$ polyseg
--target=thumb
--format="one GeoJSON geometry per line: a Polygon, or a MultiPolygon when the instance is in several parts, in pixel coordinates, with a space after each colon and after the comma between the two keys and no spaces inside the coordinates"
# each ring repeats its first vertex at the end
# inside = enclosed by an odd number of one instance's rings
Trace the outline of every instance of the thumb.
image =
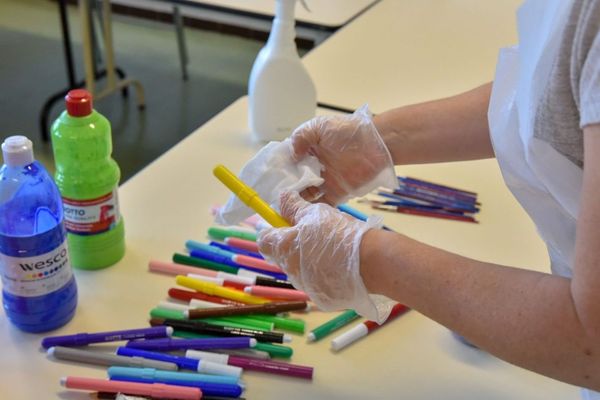
{"type": "Polygon", "coordinates": [[[293,161],[297,162],[304,158],[310,151],[312,147],[318,144],[320,140],[321,122],[322,118],[316,117],[305,122],[295,129],[291,136],[292,157],[293,161]]]}
{"type": "Polygon", "coordinates": [[[293,225],[296,225],[301,218],[304,212],[311,204],[302,198],[299,193],[294,191],[295,192],[285,192],[281,194],[280,201],[280,206],[281,212],[283,217],[293,225]]]}

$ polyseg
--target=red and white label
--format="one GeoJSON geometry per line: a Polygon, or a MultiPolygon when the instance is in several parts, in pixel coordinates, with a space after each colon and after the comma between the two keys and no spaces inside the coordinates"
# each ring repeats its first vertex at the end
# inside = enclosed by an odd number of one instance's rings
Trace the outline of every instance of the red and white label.
{"type": "Polygon", "coordinates": [[[109,230],[115,227],[119,221],[120,215],[118,202],[117,189],[105,195],[95,199],[85,200],[74,200],[63,197],[64,215],[65,226],[68,232],[76,234],[85,235],[101,233],[109,230]]]}

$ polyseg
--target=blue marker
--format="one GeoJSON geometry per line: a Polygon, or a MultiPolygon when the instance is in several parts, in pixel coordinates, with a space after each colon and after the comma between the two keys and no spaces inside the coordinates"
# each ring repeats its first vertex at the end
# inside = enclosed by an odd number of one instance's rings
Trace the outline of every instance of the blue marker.
{"type": "Polygon", "coordinates": [[[230,251],[230,252],[251,257],[262,259],[264,259],[264,257],[259,253],[243,249],[230,246],[229,245],[214,241],[210,241],[210,246],[217,247],[223,250],[230,251]]]}
{"type": "Polygon", "coordinates": [[[139,377],[133,377],[127,376],[115,375],[110,377],[110,380],[150,384],[159,383],[199,388],[202,392],[203,397],[206,396],[219,396],[235,398],[240,396],[242,392],[242,388],[238,385],[234,385],[217,383],[211,383],[193,382],[169,379],[163,379],[159,380],[139,377]]]}
{"type": "Polygon", "coordinates": [[[188,240],[185,244],[188,251],[197,250],[203,250],[226,256],[232,257],[236,255],[244,255],[255,258],[264,259],[259,253],[249,251],[232,247],[222,243],[214,241],[212,241],[208,244],[203,243],[192,240],[188,240]]]}
{"type": "MultiPolygon", "coordinates": [[[[362,221],[366,221],[368,219],[368,215],[365,214],[360,211],[353,208],[346,204],[341,204],[336,207],[341,211],[344,212],[362,221]]],[[[392,231],[391,229],[386,226],[381,227],[385,230],[392,231]]]]}
{"type": "Polygon", "coordinates": [[[137,368],[113,366],[113,367],[108,368],[108,376],[111,378],[118,376],[136,378],[149,379],[153,379],[157,381],[166,383],[166,380],[176,380],[181,382],[200,383],[213,383],[233,385],[237,385],[241,384],[238,378],[231,376],[219,375],[201,374],[197,373],[177,372],[160,370],[152,368],[137,368]]]}
{"type": "Polygon", "coordinates": [[[195,371],[202,373],[224,375],[234,376],[239,378],[243,369],[239,368],[202,360],[196,360],[184,357],[161,353],[125,347],[119,347],[117,350],[117,355],[133,357],[139,357],[161,361],[170,362],[175,364],[181,369],[185,369],[195,371]]]}

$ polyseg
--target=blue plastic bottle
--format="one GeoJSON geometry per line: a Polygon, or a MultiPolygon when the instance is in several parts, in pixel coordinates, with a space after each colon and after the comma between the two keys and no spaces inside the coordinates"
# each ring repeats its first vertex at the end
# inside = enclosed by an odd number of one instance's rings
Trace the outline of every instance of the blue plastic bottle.
{"type": "Polygon", "coordinates": [[[66,233],[63,223],[63,213],[61,196],[52,178],[41,164],[34,160],[32,142],[23,136],[13,136],[6,139],[2,146],[4,164],[0,170],[0,273],[2,280],[3,305],[8,319],[16,326],[25,332],[43,332],[58,328],[66,323],[73,317],[77,303],[77,287],[70,265],[66,239],[66,233]]]}

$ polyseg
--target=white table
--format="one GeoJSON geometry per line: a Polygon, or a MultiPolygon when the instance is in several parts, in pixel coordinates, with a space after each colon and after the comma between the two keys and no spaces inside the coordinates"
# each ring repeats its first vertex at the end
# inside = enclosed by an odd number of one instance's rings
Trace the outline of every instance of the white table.
{"type": "MultiPolygon", "coordinates": [[[[258,146],[251,143],[247,120],[247,99],[243,97],[120,187],[120,200],[126,226],[127,250],[124,259],[114,266],[100,271],[76,271],[80,294],[80,303],[74,320],[52,334],[64,334],[133,328],[146,326],[149,310],[165,297],[168,288],[173,286],[174,278],[147,272],[147,261],[152,258],[168,260],[173,252],[181,250],[186,239],[204,240],[207,228],[212,225],[209,207],[227,200],[228,192],[210,173],[214,164],[223,163],[236,172],[253,155],[258,146]]],[[[448,330],[413,310],[370,336],[335,355],[329,351],[329,340],[307,345],[304,337],[295,335],[292,344],[295,351],[292,362],[316,367],[313,382],[250,372],[243,374],[247,384],[246,399],[392,399],[538,399],[575,399],[579,396],[576,388],[507,364],[485,353],[466,347],[454,339],[448,330]]],[[[384,214],[386,224],[416,238],[465,255],[505,264],[530,266],[542,269],[548,264],[545,250],[530,222],[504,186],[495,162],[490,160],[442,165],[406,167],[400,172],[478,191],[483,205],[480,225],[394,214],[384,214]]],[[[0,388],[11,400],[30,399],[88,399],[84,393],[65,392],[58,385],[59,377],[67,375],[105,377],[105,369],[48,360],[38,346],[43,335],[25,334],[12,327],[2,312],[0,316],[0,388]]],[[[332,314],[313,312],[305,316],[308,330],[331,318],[332,314]]]]}
{"type": "MultiPolygon", "coordinates": [[[[258,31],[269,31],[275,10],[275,0],[161,0],[155,1],[141,0],[111,0],[112,3],[161,12],[171,13],[173,5],[182,5],[181,12],[184,16],[221,23],[226,25],[242,27],[258,31]]],[[[297,32],[299,37],[313,40],[317,45],[334,31],[350,22],[380,0],[308,0],[309,12],[298,2],[296,6],[296,12],[297,32]]]]}
{"type": "Polygon", "coordinates": [[[393,107],[440,98],[465,91],[486,82],[493,80],[497,55],[499,48],[517,43],[515,10],[522,0],[483,1],[474,0],[382,0],[302,58],[316,85],[318,102],[346,109],[355,109],[367,101],[374,112],[381,112],[393,107]]]}
{"type": "MultiPolygon", "coordinates": [[[[344,25],[360,14],[366,9],[379,0],[306,0],[310,11],[307,11],[298,0],[296,6],[296,18],[297,22],[323,28],[332,29],[336,29],[344,25]]],[[[185,0],[200,6],[207,6],[225,10],[272,18],[275,11],[275,0],[185,0]]]]}

